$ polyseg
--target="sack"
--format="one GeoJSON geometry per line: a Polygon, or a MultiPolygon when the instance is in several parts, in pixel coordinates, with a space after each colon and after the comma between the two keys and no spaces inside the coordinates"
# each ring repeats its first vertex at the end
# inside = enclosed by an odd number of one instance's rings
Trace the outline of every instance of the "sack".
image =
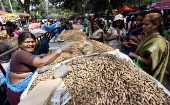
{"type": "Polygon", "coordinates": [[[84,41],[81,43],[80,43],[79,47],[80,45],[80,50],[83,54],[88,55],[92,54],[93,52],[93,46],[90,42],[84,41]]]}
{"type": "Polygon", "coordinates": [[[143,70],[139,63],[139,59],[142,57],[139,56],[134,63],[134,64],[140,68],[142,70],[143,70]]]}

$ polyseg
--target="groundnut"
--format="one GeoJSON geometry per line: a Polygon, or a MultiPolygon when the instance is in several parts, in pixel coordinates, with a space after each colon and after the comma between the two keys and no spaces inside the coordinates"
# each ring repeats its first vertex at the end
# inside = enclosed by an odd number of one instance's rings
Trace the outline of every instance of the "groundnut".
{"type": "MultiPolygon", "coordinates": [[[[66,104],[69,105],[106,105],[116,105],[120,104],[129,105],[135,104],[148,105],[153,105],[157,104],[158,105],[162,104],[166,105],[170,105],[170,99],[164,91],[147,76],[140,71],[133,63],[125,61],[124,59],[121,59],[114,55],[110,54],[102,54],[86,57],[77,58],[67,63],[74,69],[63,79],[72,97],[70,101],[66,104]]],[[[61,54],[58,58],[48,66],[55,64],[67,59],[77,56],[82,55],[81,51],[79,49],[79,44],[82,41],[72,44],[75,48],[75,52],[71,53],[66,52],[61,54]]],[[[44,80],[53,79],[53,73],[56,68],[54,68],[37,75],[39,76],[34,80],[30,90],[35,87],[37,83],[44,80]]],[[[102,43],[92,40],[86,40],[93,44],[93,52],[97,52],[101,53],[109,51],[113,51],[114,49],[102,43]]]]}

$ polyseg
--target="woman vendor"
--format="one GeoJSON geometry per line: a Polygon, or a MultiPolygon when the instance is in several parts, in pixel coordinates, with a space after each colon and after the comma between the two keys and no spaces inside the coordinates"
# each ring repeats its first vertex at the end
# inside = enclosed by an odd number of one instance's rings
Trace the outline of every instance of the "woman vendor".
{"type": "Polygon", "coordinates": [[[161,36],[157,29],[158,29],[160,24],[161,24],[162,18],[160,14],[158,13],[150,13],[146,15],[143,22],[143,31],[145,35],[145,36],[140,42],[135,52],[135,53],[130,52],[129,55],[131,57],[137,59],[137,58],[139,59],[139,63],[143,70],[155,78],[159,81],[162,82],[165,71],[167,65],[169,54],[169,45],[167,41],[161,36]]]}
{"type": "Polygon", "coordinates": [[[91,39],[96,40],[102,42],[104,42],[104,31],[102,29],[102,25],[100,21],[99,20],[95,20],[94,22],[93,20],[93,26],[95,30],[92,34],[92,36],[90,36],[86,39],[91,39]]]}
{"type": "Polygon", "coordinates": [[[12,56],[10,63],[10,65],[8,66],[6,75],[7,79],[7,92],[8,100],[10,101],[11,105],[18,105],[18,104],[20,101],[20,97],[22,93],[27,87],[32,77],[32,76],[36,70],[37,67],[41,67],[48,64],[52,62],[63,52],[67,52],[72,50],[72,47],[70,46],[64,46],[57,50],[53,53],[42,58],[39,57],[34,55],[32,52],[34,51],[36,44],[36,39],[34,35],[28,32],[24,32],[20,34],[18,38],[18,44],[20,48],[20,49],[15,52],[12,56]]]}

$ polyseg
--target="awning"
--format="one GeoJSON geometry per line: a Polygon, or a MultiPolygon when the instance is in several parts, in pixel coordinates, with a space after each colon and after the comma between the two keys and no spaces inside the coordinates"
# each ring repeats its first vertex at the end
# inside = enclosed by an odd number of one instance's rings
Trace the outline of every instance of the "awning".
{"type": "Polygon", "coordinates": [[[4,24],[8,21],[14,21],[19,19],[19,16],[14,14],[0,14],[0,21],[4,24]]]}
{"type": "Polygon", "coordinates": [[[117,11],[115,12],[127,12],[139,10],[140,9],[134,9],[125,5],[126,6],[124,6],[117,11]]]}
{"type": "Polygon", "coordinates": [[[0,14],[11,14],[5,11],[0,10],[0,14]]]}

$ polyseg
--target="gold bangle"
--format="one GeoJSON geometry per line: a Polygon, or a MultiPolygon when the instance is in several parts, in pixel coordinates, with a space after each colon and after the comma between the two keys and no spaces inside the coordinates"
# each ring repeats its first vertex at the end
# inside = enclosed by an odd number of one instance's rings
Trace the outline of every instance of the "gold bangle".
{"type": "Polygon", "coordinates": [[[56,50],[58,52],[56,53],[62,54],[62,52],[61,48],[60,48],[56,50]]]}

